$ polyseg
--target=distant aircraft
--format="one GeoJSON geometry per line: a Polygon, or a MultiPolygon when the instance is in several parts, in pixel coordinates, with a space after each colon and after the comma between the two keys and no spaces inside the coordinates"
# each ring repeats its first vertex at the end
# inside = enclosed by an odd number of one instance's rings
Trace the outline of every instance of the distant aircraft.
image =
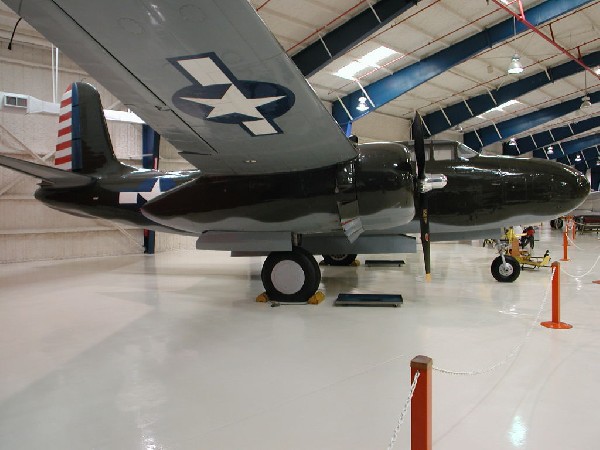
{"type": "MultiPolygon", "coordinates": [[[[600,227],[600,191],[592,191],[588,196],[584,202],[577,208],[565,214],[566,217],[573,217],[577,224],[577,228],[581,230],[590,229],[596,229],[600,227]]],[[[557,229],[561,229],[564,224],[562,216],[550,221],[551,227],[557,229]]]]}
{"type": "Polygon", "coordinates": [[[600,191],[595,191],[590,193],[584,202],[577,208],[568,214],[575,217],[588,215],[589,216],[600,216],[600,191]]]}
{"type": "Polygon", "coordinates": [[[425,175],[425,155],[420,116],[414,122],[416,169],[412,167],[409,149],[400,143],[353,144],[344,135],[308,84],[246,0],[185,2],[157,0],[151,3],[108,0],[101,2],[30,0],[3,0],[176,147],[199,170],[173,173],[136,169],[120,163],[114,155],[97,91],[86,83],[73,83],[62,100],[55,168],[0,156],[0,165],[43,179],[35,197],[52,207],[71,214],[106,218],[147,228],[198,236],[197,248],[227,250],[237,255],[268,254],[260,274],[268,297],[280,301],[305,301],[316,292],[322,275],[313,254],[399,253],[415,250],[415,240],[400,229],[420,222],[427,275],[429,271],[429,232],[472,233],[497,230],[504,224],[548,220],[578,206],[589,192],[589,183],[577,170],[549,161],[467,155],[452,161],[428,161],[428,167],[443,175],[425,175]]]}

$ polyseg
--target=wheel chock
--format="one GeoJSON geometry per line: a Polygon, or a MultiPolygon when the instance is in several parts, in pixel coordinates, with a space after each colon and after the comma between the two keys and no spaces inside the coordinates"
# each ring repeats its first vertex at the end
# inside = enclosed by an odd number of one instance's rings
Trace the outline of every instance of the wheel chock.
{"type": "Polygon", "coordinates": [[[317,291],[313,296],[309,298],[308,303],[308,304],[317,305],[324,301],[325,297],[325,295],[323,292],[319,291],[317,291]]]}
{"type": "Polygon", "coordinates": [[[355,267],[359,267],[361,263],[360,262],[358,259],[355,259],[351,264],[351,266],[355,267]]]}
{"type": "Polygon", "coordinates": [[[265,291],[258,296],[256,298],[256,302],[258,302],[265,303],[269,301],[269,299],[265,291]]]}
{"type": "MultiPolygon", "coordinates": [[[[321,291],[317,291],[307,302],[308,304],[317,305],[323,302],[325,298],[325,294],[321,291]]],[[[258,296],[256,298],[256,302],[265,303],[269,302],[271,301],[267,295],[265,291],[258,296]]]]}

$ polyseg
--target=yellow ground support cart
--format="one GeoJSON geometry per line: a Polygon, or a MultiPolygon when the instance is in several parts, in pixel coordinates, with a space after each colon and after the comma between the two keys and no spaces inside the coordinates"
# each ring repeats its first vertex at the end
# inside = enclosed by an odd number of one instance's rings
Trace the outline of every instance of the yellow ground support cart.
{"type": "Polygon", "coordinates": [[[491,270],[492,274],[497,281],[504,282],[512,282],[518,278],[522,269],[528,268],[535,269],[541,267],[550,267],[550,255],[548,249],[543,256],[535,256],[531,255],[530,251],[520,248],[519,243],[519,236],[510,228],[506,234],[506,238],[507,244],[500,245],[499,250],[500,256],[494,259],[491,266],[491,270]]]}

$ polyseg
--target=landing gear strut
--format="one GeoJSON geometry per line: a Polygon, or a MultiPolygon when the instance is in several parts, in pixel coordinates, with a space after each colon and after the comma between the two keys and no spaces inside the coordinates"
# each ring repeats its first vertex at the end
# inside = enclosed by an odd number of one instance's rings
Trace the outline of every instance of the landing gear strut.
{"type": "Polygon", "coordinates": [[[261,277],[268,298],[280,302],[306,302],[316,293],[321,279],[321,274],[319,266],[313,255],[299,247],[294,247],[292,251],[282,252],[273,252],[269,254],[262,268],[261,277]]]}

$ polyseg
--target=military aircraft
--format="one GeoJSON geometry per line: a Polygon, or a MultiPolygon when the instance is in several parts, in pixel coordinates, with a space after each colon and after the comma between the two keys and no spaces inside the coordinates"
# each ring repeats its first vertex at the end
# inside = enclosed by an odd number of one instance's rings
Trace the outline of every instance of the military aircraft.
{"type": "MultiPolygon", "coordinates": [[[[592,191],[580,206],[564,215],[567,217],[573,217],[578,225],[578,228],[581,229],[593,227],[597,227],[597,224],[600,224],[600,191],[592,191]]],[[[550,221],[551,227],[555,229],[561,229],[564,224],[563,218],[559,217],[550,221]]]]}
{"type": "Polygon", "coordinates": [[[43,179],[35,197],[52,207],[72,214],[106,218],[148,228],[198,236],[197,248],[227,250],[239,255],[268,254],[260,274],[268,297],[280,301],[305,301],[316,292],[322,275],[313,254],[394,253],[415,251],[415,238],[404,235],[399,229],[419,219],[427,273],[429,273],[429,226],[459,232],[497,229],[507,223],[548,220],[577,207],[589,192],[589,183],[579,172],[554,162],[473,155],[435,166],[443,174],[431,176],[425,173],[425,154],[420,117],[414,121],[416,169],[407,146],[394,142],[357,145],[349,141],[247,0],[215,1],[174,0],[81,2],[74,0],[3,0],[9,6],[81,66],[176,147],[199,170],[173,173],[136,169],[120,163],[114,155],[97,91],[86,83],[74,83],[62,99],[55,168],[1,156],[0,165],[43,179]]]}

